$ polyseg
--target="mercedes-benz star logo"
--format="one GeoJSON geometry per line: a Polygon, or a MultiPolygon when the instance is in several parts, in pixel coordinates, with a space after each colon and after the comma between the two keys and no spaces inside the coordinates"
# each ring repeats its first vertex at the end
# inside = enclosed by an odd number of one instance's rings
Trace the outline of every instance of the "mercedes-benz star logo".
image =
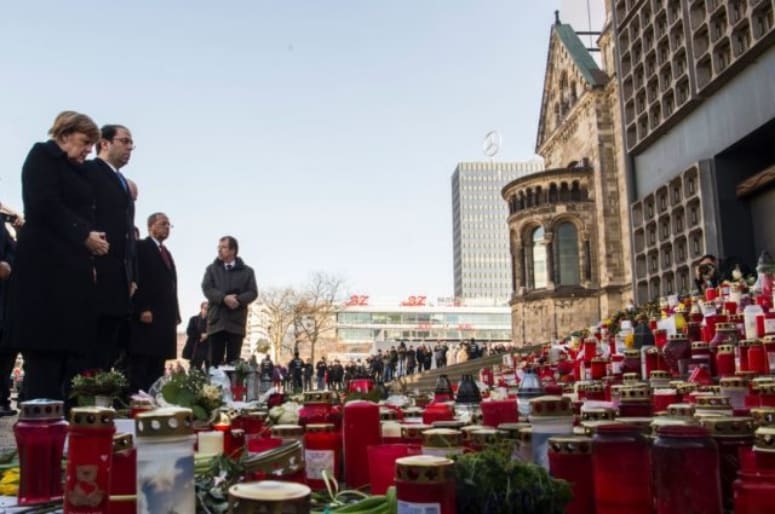
{"type": "Polygon", "coordinates": [[[484,138],[482,146],[483,151],[485,155],[493,159],[499,151],[501,146],[501,136],[497,130],[494,130],[487,133],[484,138]]]}

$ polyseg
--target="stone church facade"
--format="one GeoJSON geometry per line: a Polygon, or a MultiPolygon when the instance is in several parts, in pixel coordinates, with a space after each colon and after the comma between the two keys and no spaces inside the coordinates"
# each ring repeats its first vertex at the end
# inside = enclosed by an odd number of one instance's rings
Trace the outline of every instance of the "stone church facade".
{"type": "Polygon", "coordinates": [[[510,247],[512,259],[512,325],[514,342],[518,344],[537,343],[588,327],[623,307],[632,298],[629,211],[625,178],[621,115],[614,57],[614,44],[610,16],[598,40],[603,68],[599,67],[572,27],[561,22],[557,13],[551,32],[535,151],[544,158],[546,169],[511,182],[502,189],[502,196],[509,206],[510,247]]]}

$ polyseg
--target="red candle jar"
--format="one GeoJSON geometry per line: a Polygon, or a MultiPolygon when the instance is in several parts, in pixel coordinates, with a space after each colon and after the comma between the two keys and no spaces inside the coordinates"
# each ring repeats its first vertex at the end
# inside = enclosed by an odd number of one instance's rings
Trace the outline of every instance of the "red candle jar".
{"type": "Polygon", "coordinates": [[[730,404],[734,410],[739,411],[745,409],[745,400],[748,390],[743,379],[738,376],[731,376],[727,377],[722,377],[719,381],[721,394],[730,398],[730,404]]]}
{"type": "Polygon", "coordinates": [[[338,431],[341,427],[341,409],[335,408],[336,393],[332,391],[313,391],[304,393],[304,405],[299,411],[299,419],[298,424],[303,427],[309,423],[319,424],[324,423],[330,423],[334,424],[338,431]]]}
{"type": "Polygon", "coordinates": [[[348,387],[348,393],[361,393],[366,394],[370,392],[374,387],[374,383],[373,379],[367,378],[358,378],[350,380],[348,387]]]}
{"type": "Polygon", "coordinates": [[[144,412],[151,410],[155,408],[153,401],[149,399],[138,398],[130,400],[130,417],[133,418],[139,413],[144,412]]]}
{"type": "Polygon", "coordinates": [[[136,450],[133,444],[132,434],[121,434],[115,436],[113,440],[113,454],[109,493],[110,497],[109,504],[109,514],[136,514],[137,510],[136,501],[136,493],[137,489],[136,476],[137,469],[136,450]]]}
{"type": "Polygon", "coordinates": [[[661,349],[664,347],[667,342],[667,330],[663,329],[653,329],[654,335],[654,339],[656,348],[661,349]]]}
{"type": "Polygon", "coordinates": [[[645,362],[646,376],[651,376],[652,371],[667,371],[667,366],[662,355],[662,353],[657,347],[650,347],[645,352],[645,362]]]}
{"type": "Polygon", "coordinates": [[[232,428],[224,433],[224,454],[230,458],[238,460],[243,454],[246,448],[246,438],[245,431],[241,429],[232,428]]]}
{"type": "Polygon", "coordinates": [[[401,442],[407,444],[421,444],[423,440],[422,432],[429,429],[433,428],[432,425],[416,423],[418,424],[402,424],[400,429],[401,435],[401,442]]]}
{"type": "Polygon", "coordinates": [[[713,340],[715,336],[717,323],[723,323],[727,321],[727,316],[725,315],[712,314],[704,317],[705,325],[703,328],[703,341],[708,343],[713,340]]]}
{"type": "Polygon", "coordinates": [[[431,512],[441,514],[456,514],[456,504],[455,483],[453,463],[450,459],[426,455],[419,455],[401,458],[396,460],[396,491],[399,513],[420,512],[431,512]]]}
{"type": "Polygon", "coordinates": [[[762,342],[767,357],[768,363],[768,373],[772,373],[775,372],[775,336],[770,335],[766,335],[762,338],[762,342]]]}
{"type": "Polygon", "coordinates": [[[608,360],[604,358],[600,357],[592,358],[591,365],[591,376],[592,380],[599,380],[603,378],[607,373],[608,360]]]}
{"type": "Polygon", "coordinates": [[[700,322],[694,321],[689,321],[687,324],[687,329],[686,333],[688,341],[704,341],[702,326],[700,322]]]}
{"type": "Polygon", "coordinates": [[[29,505],[48,502],[61,499],[63,495],[61,475],[61,464],[68,423],[63,419],[63,401],[38,399],[20,403],[20,414],[18,420],[13,426],[19,455],[20,477],[18,492],[18,505],[29,505]]]}
{"type": "Polygon", "coordinates": [[[760,341],[750,341],[747,354],[748,358],[748,369],[759,374],[769,374],[769,364],[766,352],[765,352],[764,347],[760,341]]]}
{"type": "Polygon", "coordinates": [[[711,356],[711,367],[710,369],[713,376],[718,376],[718,371],[716,368],[716,362],[715,355],[717,354],[719,346],[726,345],[736,346],[739,340],[737,326],[733,323],[726,323],[717,323],[716,328],[716,333],[714,337],[708,345],[711,356]]]}
{"type": "Polygon", "coordinates": [[[85,407],[71,409],[70,424],[68,428],[69,441],[65,485],[64,514],[73,513],[103,514],[108,512],[108,505],[113,449],[113,437],[115,430],[113,419],[116,411],[106,408],[85,407]]]}
{"type": "Polygon", "coordinates": [[[434,403],[427,406],[423,411],[422,417],[423,419],[423,423],[430,425],[436,421],[446,421],[454,419],[454,406],[449,403],[434,403]]]}
{"type": "Polygon", "coordinates": [[[775,383],[767,383],[761,385],[758,387],[759,399],[759,406],[764,407],[775,407],[775,383]]]}
{"type": "Polygon", "coordinates": [[[657,514],[685,514],[693,512],[708,514],[722,514],[721,487],[719,477],[719,456],[717,447],[706,428],[687,425],[670,425],[657,428],[657,437],[653,446],[653,458],[654,484],[657,514]]]}
{"type": "Polygon", "coordinates": [[[767,335],[775,335],[775,311],[771,311],[761,314],[757,315],[756,319],[757,331],[757,336],[761,338],[767,335]]]}
{"type": "Polygon", "coordinates": [[[566,437],[550,437],[549,442],[549,453],[548,453],[550,472],[554,478],[563,479],[570,483],[573,493],[573,498],[566,508],[566,514],[594,514],[595,503],[593,494],[594,490],[594,476],[592,464],[592,439],[584,436],[568,436],[566,437]]]}
{"type": "Polygon", "coordinates": [[[663,355],[669,372],[675,377],[685,376],[688,371],[688,363],[691,359],[691,346],[687,338],[679,333],[668,337],[667,343],[663,349],[663,355]]]}
{"type": "Polygon", "coordinates": [[[615,377],[621,377],[622,372],[622,368],[624,357],[622,354],[613,354],[611,357],[611,374],[615,377]]]}
{"type": "Polygon", "coordinates": [[[716,366],[717,376],[722,377],[734,377],[735,371],[734,346],[726,344],[719,346],[716,355],[716,366]]]}
{"type": "Polygon", "coordinates": [[[323,478],[323,470],[329,478],[341,479],[340,471],[341,447],[340,434],[333,423],[311,423],[306,426],[304,438],[304,452],[306,479],[308,485],[314,490],[322,490],[326,487],[323,478]]]}
{"type": "Polygon", "coordinates": [[[591,363],[592,359],[597,356],[597,340],[593,338],[588,338],[583,342],[584,354],[584,362],[587,366],[591,363]]]}
{"type": "Polygon", "coordinates": [[[587,382],[585,383],[579,383],[577,389],[579,400],[600,401],[605,401],[605,385],[601,382],[587,382]]]}
{"type": "Polygon", "coordinates": [[[754,435],[753,419],[748,417],[705,417],[700,420],[701,425],[708,430],[718,447],[719,456],[722,499],[725,509],[731,513],[734,507],[733,484],[740,469],[740,449],[750,448],[753,443],[754,435]]]}
{"type": "Polygon", "coordinates": [[[252,410],[250,411],[243,411],[236,417],[232,421],[232,427],[244,430],[245,434],[246,445],[249,451],[254,451],[251,447],[251,442],[264,436],[264,425],[267,414],[265,411],[252,410]]]}
{"type": "Polygon", "coordinates": [[[483,419],[483,424],[487,426],[496,427],[501,423],[518,422],[518,416],[516,400],[485,400],[480,403],[483,419]]]}
{"type": "Polygon", "coordinates": [[[652,402],[653,412],[657,414],[667,411],[670,405],[681,403],[682,396],[675,389],[669,388],[658,389],[653,392],[652,397],[652,402]]]}
{"type": "Polygon", "coordinates": [[[701,341],[695,341],[691,343],[691,358],[693,363],[701,364],[705,364],[710,370],[711,362],[711,355],[708,343],[701,341]]]}
{"type": "Polygon", "coordinates": [[[639,350],[624,350],[624,359],[622,363],[622,374],[631,373],[637,373],[638,377],[641,378],[642,369],[641,366],[641,354],[639,350]]]}
{"type": "Polygon", "coordinates": [[[650,452],[648,442],[637,427],[625,424],[598,425],[592,441],[592,458],[594,473],[595,514],[653,514],[650,452]]]}
{"type": "Polygon", "coordinates": [[[368,468],[368,459],[367,446],[381,443],[381,433],[379,407],[376,403],[360,400],[347,402],[344,408],[343,429],[344,479],[349,488],[358,488],[369,483],[368,468]]]}
{"type": "Polygon", "coordinates": [[[712,302],[719,296],[718,291],[718,289],[713,287],[709,287],[704,290],[705,297],[705,301],[708,302],[712,302]]]}
{"type": "Polygon", "coordinates": [[[636,384],[638,385],[626,386],[619,389],[619,403],[618,408],[620,417],[648,417],[653,415],[650,391],[646,384],[636,384]]]}

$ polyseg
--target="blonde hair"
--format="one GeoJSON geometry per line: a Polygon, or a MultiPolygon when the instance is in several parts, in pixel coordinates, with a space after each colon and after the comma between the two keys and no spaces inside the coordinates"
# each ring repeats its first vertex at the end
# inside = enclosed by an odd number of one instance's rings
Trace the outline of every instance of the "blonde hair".
{"type": "Polygon", "coordinates": [[[62,111],[55,119],[53,124],[48,133],[54,140],[59,140],[64,136],[73,133],[81,133],[87,136],[92,144],[97,142],[100,137],[100,132],[98,126],[89,116],[73,111],[62,111]]]}

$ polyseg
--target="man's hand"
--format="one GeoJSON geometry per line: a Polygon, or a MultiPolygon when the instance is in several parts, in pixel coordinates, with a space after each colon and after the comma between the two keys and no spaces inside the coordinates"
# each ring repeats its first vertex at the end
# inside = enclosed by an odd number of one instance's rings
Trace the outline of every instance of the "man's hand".
{"type": "Polygon", "coordinates": [[[91,231],[84,243],[93,255],[104,255],[108,253],[109,245],[105,237],[105,233],[103,232],[91,231]]]}
{"type": "Polygon", "coordinates": [[[151,324],[153,320],[153,316],[151,310],[147,310],[140,313],[140,320],[142,323],[151,324]]]}
{"type": "Polygon", "coordinates": [[[134,295],[138,288],[137,283],[133,281],[132,281],[129,286],[129,296],[130,298],[134,295]]]}
{"type": "Polygon", "coordinates": [[[225,296],[223,301],[226,306],[232,310],[238,308],[240,304],[237,298],[236,294],[230,294],[225,296]]]}
{"type": "Polygon", "coordinates": [[[0,261],[0,280],[5,280],[9,278],[12,272],[11,267],[9,263],[5,261],[0,261]]]}
{"type": "Polygon", "coordinates": [[[207,338],[207,334],[208,333],[204,332],[200,335],[200,342],[202,342],[206,340],[207,338]]]}

